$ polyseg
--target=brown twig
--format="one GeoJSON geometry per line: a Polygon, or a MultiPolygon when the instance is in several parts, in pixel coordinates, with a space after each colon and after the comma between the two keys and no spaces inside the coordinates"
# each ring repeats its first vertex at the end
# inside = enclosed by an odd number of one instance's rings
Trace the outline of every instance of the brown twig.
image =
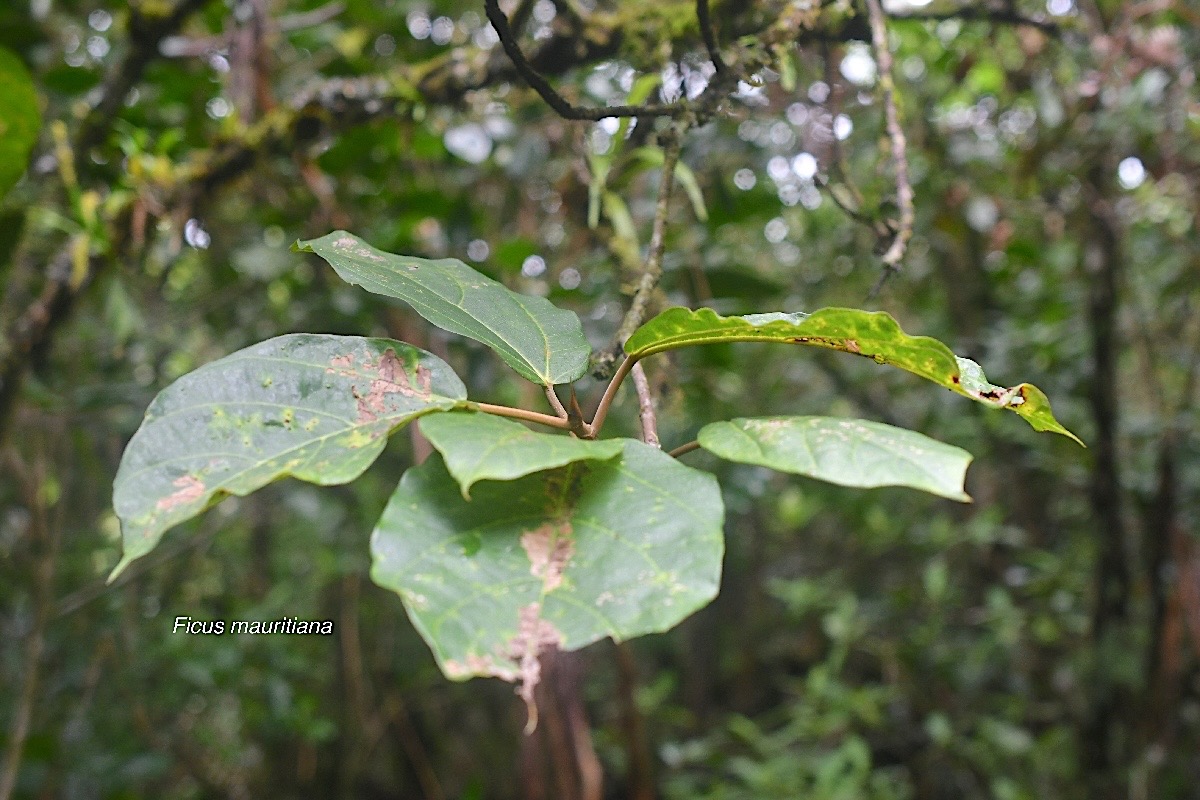
{"type": "Polygon", "coordinates": [[[662,260],[665,247],[666,222],[675,182],[675,168],[680,156],[683,130],[679,128],[667,130],[663,144],[664,158],[650,242],[642,273],[630,305],[615,335],[611,347],[597,358],[592,374],[598,377],[605,377],[611,371],[624,343],[644,321],[652,296],[662,276],[662,260]]]}
{"type": "MultiPolygon", "coordinates": [[[[845,202],[827,178],[819,174],[815,176],[814,182],[817,187],[824,190],[835,205],[854,221],[870,229],[881,243],[891,237],[893,232],[883,221],[863,211],[866,201],[852,176],[840,139],[835,135],[830,142],[831,167],[837,178],[850,196],[851,202],[845,202]]],[[[824,66],[824,81],[830,88],[828,111],[833,121],[841,113],[840,96],[834,60],[828,43],[824,42],[821,47],[824,66]]]]}
{"type": "Polygon", "coordinates": [[[618,693],[621,723],[628,764],[628,776],[629,790],[627,796],[631,800],[654,800],[654,763],[647,738],[645,720],[638,706],[636,695],[638,684],[637,666],[631,646],[627,641],[615,644],[614,651],[618,675],[618,693]]]}
{"type": "Polygon", "coordinates": [[[560,117],[573,120],[597,121],[611,117],[644,117],[677,116],[683,112],[685,106],[674,104],[650,104],[635,106],[575,107],[558,93],[532,66],[522,51],[508,19],[500,8],[497,0],[485,0],[485,11],[499,38],[501,45],[519,74],[560,117]]]}
{"type": "Polygon", "coordinates": [[[563,430],[571,430],[571,424],[568,419],[549,415],[524,409],[486,403],[470,402],[468,408],[486,413],[535,423],[563,430]]]}
{"type": "Polygon", "coordinates": [[[724,73],[728,68],[721,55],[712,23],[708,0],[696,0],[696,13],[701,34],[711,61],[717,73],[724,73]]]}
{"type": "Polygon", "coordinates": [[[650,387],[641,362],[633,366],[631,372],[639,403],[639,413],[641,424],[643,442],[657,448],[661,448],[660,442],[657,431],[657,424],[653,398],[650,387]]]}
{"type": "Polygon", "coordinates": [[[592,432],[599,433],[618,390],[628,374],[636,365],[638,359],[624,359],[614,374],[611,367],[617,360],[624,344],[646,317],[647,307],[662,275],[662,254],[666,246],[667,211],[671,208],[671,194],[674,189],[674,169],[679,161],[679,151],[683,145],[682,131],[671,130],[662,150],[662,174],[659,180],[659,196],[654,208],[654,221],[645,263],[634,296],[610,348],[596,358],[592,374],[599,378],[611,377],[592,418],[592,432]]]}
{"type": "Polygon", "coordinates": [[[532,14],[535,4],[535,0],[520,0],[509,19],[511,29],[516,32],[521,32],[527,24],[532,14]]]}
{"type": "MultiPolygon", "coordinates": [[[[818,189],[822,189],[838,209],[853,221],[870,229],[878,235],[882,223],[861,211],[861,209],[850,205],[835,191],[833,183],[825,176],[819,174],[814,177],[814,183],[818,189]]],[[[847,191],[852,194],[856,193],[843,181],[843,185],[847,185],[847,191]]],[[[884,227],[885,232],[891,233],[884,227]]]]}
{"type": "MultiPolygon", "coordinates": [[[[321,79],[235,138],[225,139],[195,154],[191,164],[183,165],[180,188],[161,204],[164,211],[155,215],[165,219],[196,202],[211,202],[219,190],[247,173],[269,154],[302,150],[317,136],[333,134],[380,118],[410,118],[416,108],[457,105],[469,92],[512,79],[516,67],[506,60],[485,57],[487,52],[470,47],[456,48],[439,58],[389,73],[355,79],[321,79]],[[414,100],[410,93],[413,86],[420,99],[414,100]]],[[[15,320],[4,322],[0,351],[0,441],[4,438],[24,375],[48,353],[57,330],[69,319],[76,301],[100,271],[128,256],[129,248],[150,245],[135,233],[139,230],[154,230],[143,211],[109,220],[109,249],[93,258],[84,279],[73,285],[55,276],[70,276],[70,246],[63,246],[55,256],[37,258],[54,266],[48,271],[28,256],[17,269],[23,274],[50,273],[39,298],[15,320]]],[[[589,36],[560,32],[541,43],[538,52],[525,61],[528,67],[544,74],[560,74],[579,66],[614,57],[620,50],[622,29],[620,17],[589,20],[589,36]]],[[[788,42],[861,39],[868,33],[856,18],[831,20],[827,26],[767,26],[752,14],[735,17],[730,36],[760,34],[766,37],[786,36],[788,42]]],[[[83,144],[105,134],[104,116],[114,113],[113,101],[99,101],[75,138],[77,153],[83,144]]],[[[109,96],[123,100],[144,69],[137,57],[105,83],[109,96]]],[[[202,0],[184,0],[167,19],[177,26],[183,23],[183,12],[199,7],[202,0]]],[[[170,38],[165,25],[151,37],[160,45],[170,38]]],[[[713,80],[705,93],[715,100],[719,81],[713,80]]],[[[533,3],[523,2],[513,17],[518,17],[533,3]]],[[[693,112],[700,116],[699,102],[693,102],[693,112]]]]}
{"type": "MultiPolygon", "coordinates": [[[[557,12],[567,20],[572,28],[577,31],[582,30],[586,24],[584,12],[574,0],[554,0],[554,2],[557,12]]],[[[515,30],[520,30],[520,26],[514,24],[515,30]]]]}
{"type": "Polygon", "coordinates": [[[596,430],[585,421],[583,410],[579,403],[576,391],[573,384],[570,388],[570,399],[567,408],[567,421],[573,434],[580,438],[587,439],[596,439],[596,430]]]}
{"type": "Polygon", "coordinates": [[[698,441],[692,441],[679,446],[669,451],[668,455],[677,458],[683,455],[699,449],[701,445],[698,441]]]}
{"type": "Polygon", "coordinates": [[[566,409],[557,395],[553,387],[547,386],[544,388],[547,399],[552,408],[561,419],[568,419],[569,415],[566,409]]]}
{"type": "MultiPolygon", "coordinates": [[[[644,320],[651,297],[662,275],[662,259],[665,248],[666,221],[673,189],[675,168],[679,158],[682,145],[682,130],[671,129],[664,145],[664,159],[650,243],[643,271],[629,309],[616,333],[612,347],[598,358],[592,374],[600,377],[611,368],[626,341],[644,320]]],[[[590,426],[594,436],[600,430],[616,393],[627,374],[636,368],[637,359],[626,357],[613,375],[597,408],[590,426]]],[[[642,404],[644,432],[647,405],[642,404]]],[[[653,423],[653,404],[648,406],[653,423]]],[[[658,445],[656,431],[653,444],[658,445]]]]}
{"type": "Polygon", "coordinates": [[[45,635],[53,607],[53,588],[59,544],[58,527],[48,520],[46,504],[40,493],[45,480],[42,470],[29,469],[12,449],[3,453],[6,469],[18,478],[24,503],[30,512],[29,525],[36,558],[32,586],[33,621],[25,640],[21,684],[16,694],[3,757],[0,761],[0,800],[10,800],[16,788],[17,778],[30,730],[34,707],[37,700],[43,653],[45,648],[45,635]]]}
{"type": "Polygon", "coordinates": [[[899,215],[898,227],[893,242],[881,258],[885,269],[884,276],[871,294],[877,293],[889,273],[898,271],[913,233],[914,217],[914,195],[909,176],[906,139],[897,108],[893,75],[893,62],[889,45],[885,14],[879,0],[865,0],[869,14],[872,44],[878,68],[880,84],[885,111],[886,128],[891,142],[899,215]]]}
{"type": "Polygon", "coordinates": [[[608,384],[593,416],[590,426],[594,432],[598,433],[602,427],[608,411],[619,388],[637,361],[633,358],[626,358],[620,365],[608,384]]]}

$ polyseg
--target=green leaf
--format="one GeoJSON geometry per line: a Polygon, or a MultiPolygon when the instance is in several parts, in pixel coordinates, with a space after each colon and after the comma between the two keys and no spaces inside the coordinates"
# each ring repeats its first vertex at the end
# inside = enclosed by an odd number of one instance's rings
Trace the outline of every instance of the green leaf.
{"type": "Polygon", "coordinates": [[[522,683],[522,695],[529,699],[538,678],[538,654],[549,645],[572,651],[608,635],[617,641],[670,628],[712,599],[718,590],[723,550],[723,504],[715,479],[637,441],[620,439],[624,449],[621,459],[582,462],[505,483],[479,483],[468,503],[438,455],[405,473],[372,537],[373,581],[400,594],[413,624],[429,644],[443,672],[453,680],[488,675],[522,683]]]}
{"type": "Polygon", "coordinates": [[[701,428],[698,438],[702,447],[716,455],[732,461],[769,467],[780,471],[803,475],[839,485],[866,488],[885,486],[906,486],[958,501],[971,501],[963,489],[964,476],[973,456],[965,450],[933,440],[917,432],[870,421],[810,416],[735,419],[712,423],[701,428]]]}
{"type": "Polygon", "coordinates": [[[1023,384],[1010,388],[993,385],[986,378],[980,365],[969,359],[956,357],[960,373],[955,388],[958,392],[988,405],[1007,408],[1024,417],[1035,430],[1055,432],[1067,436],[1082,446],[1083,442],[1054,418],[1048,398],[1039,388],[1031,384],[1023,384]]]}
{"type": "MultiPolygon", "coordinates": [[[[645,104],[652,93],[661,84],[661,76],[655,72],[636,78],[623,104],[629,106],[635,106],[645,104]]],[[[624,117],[618,120],[617,132],[613,135],[611,148],[607,156],[611,159],[620,154],[626,144],[628,131],[634,118],[624,117]]]]}
{"type": "Polygon", "coordinates": [[[597,228],[600,220],[601,200],[607,178],[611,165],[611,159],[589,154],[588,158],[590,177],[588,188],[588,227],[593,230],[597,228]]]}
{"type": "Polygon", "coordinates": [[[677,161],[674,172],[676,179],[684,189],[693,207],[694,213],[699,221],[708,221],[708,214],[703,195],[693,171],[682,161],[677,161]]]}
{"type": "Polygon", "coordinates": [[[228,495],[244,496],[272,481],[288,476],[323,485],[346,483],[361,474],[383,450],[387,435],[423,413],[453,408],[467,397],[463,384],[443,361],[408,344],[390,340],[326,335],[296,334],[271,339],[210,363],[177,380],[157,395],[124,453],[114,485],[114,508],[122,524],[124,555],[112,576],[155,547],[166,530],[199,514],[228,495]]]}
{"type": "Polygon", "coordinates": [[[631,242],[634,246],[638,246],[638,236],[635,223],[623,198],[615,192],[607,191],[603,193],[603,207],[605,215],[610,221],[617,237],[631,242]]]}
{"type": "MultiPolygon", "coordinates": [[[[624,105],[635,106],[644,104],[649,98],[652,92],[660,85],[662,78],[658,73],[651,73],[637,77],[633,83],[631,89],[624,102],[624,105]]],[[[631,117],[620,118],[618,131],[623,132],[630,125],[631,117]]]]}
{"type": "Polygon", "coordinates": [[[0,197],[4,196],[17,182],[25,171],[30,154],[37,140],[41,124],[41,117],[37,94],[31,77],[18,56],[6,49],[0,47],[0,109],[4,109],[0,116],[0,197]]]}
{"type": "Polygon", "coordinates": [[[907,335],[888,313],[829,307],[808,315],[801,313],[772,313],[724,317],[705,307],[695,311],[677,306],[666,310],[634,332],[624,346],[629,357],[638,358],[685,346],[725,342],[773,342],[808,345],[843,351],[901,368],[986,405],[1010,410],[1025,418],[1035,430],[1056,432],[1082,444],[1079,439],[1054,419],[1047,397],[1037,387],[1025,383],[1009,388],[991,386],[976,363],[956,357],[945,344],[933,338],[907,335]]]}
{"type": "Polygon", "coordinates": [[[585,374],[591,350],[583,334],[581,323],[573,312],[557,308],[545,299],[518,294],[455,259],[430,260],[384,253],[347,232],[337,231],[320,238],[296,243],[296,250],[315,253],[325,259],[343,280],[377,294],[404,300],[429,322],[445,330],[471,338],[488,345],[525,378],[544,385],[570,383],[585,374]]]}
{"type": "Polygon", "coordinates": [[[531,431],[520,423],[489,414],[465,412],[428,416],[419,423],[421,431],[442,455],[450,473],[460,484],[463,497],[468,500],[471,486],[479,480],[507,481],[533,473],[584,460],[605,460],[615,458],[623,452],[623,446],[619,440],[593,441],[531,431]]]}
{"type": "MultiPolygon", "coordinates": [[[[688,197],[697,218],[701,221],[707,221],[708,214],[701,190],[694,173],[688,165],[681,160],[676,162],[674,170],[674,178],[683,188],[688,197]]],[[[660,167],[665,164],[665,153],[661,148],[646,146],[635,151],[635,155],[644,162],[651,165],[660,167]]]]}
{"type": "Polygon", "coordinates": [[[796,64],[792,52],[792,48],[782,45],[777,45],[772,48],[779,71],[781,88],[788,93],[795,91],[797,76],[796,64]]]}

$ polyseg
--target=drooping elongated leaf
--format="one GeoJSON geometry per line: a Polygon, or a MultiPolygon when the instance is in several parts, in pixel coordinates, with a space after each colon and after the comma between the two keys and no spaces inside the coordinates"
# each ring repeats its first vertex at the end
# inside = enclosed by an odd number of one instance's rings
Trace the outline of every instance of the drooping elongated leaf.
{"type": "Polygon", "coordinates": [[[124,554],[112,577],[154,548],[167,529],[197,515],[227,495],[244,496],[274,480],[288,476],[323,485],[346,483],[361,474],[382,451],[388,434],[423,413],[452,408],[466,398],[465,387],[449,367],[433,355],[398,341],[347,336],[292,334],[268,340],[208,364],[180,378],[157,396],[123,455],[114,485],[114,507],[122,525],[124,554]]]}
{"type": "Polygon", "coordinates": [[[453,680],[488,675],[522,683],[522,695],[529,699],[538,678],[538,653],[550,646],[572,651],[608,635],[617,641],[668,629],[711,600],[718,588],[723,550],[723,504],[715,479],[637,441],[621,439],[624,449],[620,459],[580,462],[504,483],[478,483],[468,503],[438,455],[406,472],[372,536],[373,581],[400,594],[411,620],[432,649],[443,672],[453,680]]]}
{"type": "Polygon", "coordinates": [[[731,461],[769,467],[780,471],[803,475],[839,485],[866,488],[886,486],[906,486],[958,501],[970,501],[963,489],[964,476],[973,456],[965,450],[933,440],[917,432],[871,421],[810,416],[796,416],[730,420],[708,424],[700,430],[698,438],[702,448],[731,461]]]}
{"type": "Polygon", "coordinates": [[[707,307],[696,310],[678,307],[667,309],[634,332],[624,345],[628,356],[638,358],[681,347],[722,342],[770,342],[799,344],[838,350],[873,359],[878,363],[896,366],[991,407],[1006,408],[1023,417],[1035,430],[1055,432],[1083,443],[1053,417],[1048,399],[1035,385],[1023,383],[1007,389],[990,385],[976,363],[956,357],[944,343],[930,337],[907,335],[888,313],[841,308],[825,308],[808,315],[800,313],[773,313],[723,317],[707,307]]]}
{"type": "Polygon", "coordinates": [[[432,415],[421,420],[419,429],[442,455],[449,473],[460,483],[463,497],[468,500],[471,486],[479,480],[510,480],[533,473],[584,460],[605,460],[617,457],[624,450],[620,440],[586,440],[532,431],[515,421],[483,413],[462,412],[432,415]]]}
{"type": "Polygon", "coordinates": [[[403,300],[429,322],[448,331],[480,341],[493,349],[524,378],[546,385],[569,383],[584,375],[591,349],[583,334],[580,321],[573,312],[557,308],[545,299],[516,293],[455,259],[432,260],[384,253],[345,231],[337,231],[320,238],[296,243],[297,250],[315,253],[325,259],[343,280],[374,293],[403,300]]]}
{"type": "Polygon", "coordinates": [[[9,50],[0,47],[0,197],[4,196],[16,183],[24,172],[32,149],[36,143],[41,123],[41,117],[36,91],[31,77],[19,58],[9,50]]]}

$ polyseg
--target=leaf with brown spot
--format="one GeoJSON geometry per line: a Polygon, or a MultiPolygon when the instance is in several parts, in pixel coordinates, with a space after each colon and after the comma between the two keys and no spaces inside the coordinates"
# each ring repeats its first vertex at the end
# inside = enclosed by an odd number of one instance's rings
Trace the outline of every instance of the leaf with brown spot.
{"type": "Polygon", "coordinates": [[[530,573],[543,581],[543,591],[547,592],[555,590],[561,585],[563,572],[574,551],[574,544],[571,537],[571,528],[569,522],[560,521],[555,523],[546,523],[531,531],[525,532],[520,539],[521,545],[530,561],[530,573]]]}
{"type": "Polygon", "coordinates": [[[289,476],[324,485],[344,483],[360,475],[382,451],[387,435],[424,413],[453,408],[466,398],[465,388],[449,367],[433,355],[398,341],[357,337],[297,334],[268,340],[201,367],[159,392],[125,451],[114,485],[114,507],[122,525],[124,555],[113,576],[154,548],[166,530],[201,513],[227,495],[243,496],[274,480],[289,476]]]}
{"type": "Polygon", "coordinates": [[[516,666],[517,693],[525,702],[528,714],[524,733],[529,734],[537,727],[538,714],[535,698],[535,691],[541,676],[541,655],[552,648],[558,648],[562,641],[562,635],[552,624],[540,616],[541,604],[534,601],[520,610],[517,633],[507,645],[507,656],[516,666]]]}
{"type": "Polygon", "coordinates": [[[171,484],[179,488],[175,491],[158,501],[155,508],[160,511],[172,511],[181,506],[196,501],[203,497],[205,487],[203,482],[190,475],[185,475],[174,480],[171,484]]]}
{"type": "Polygon", "coordinates": [[[545,385],[569,383],[584,375],[591,349],[583,333],[581,323],[573,312],[557,308],[546,299],[516,293],[455,259],[431,260],[382,252],[346,231],[336,231],[320,238],[296,243],[295,250],[315,253],[325,259],[343,280],[377,294],[403,300],[429,322],[445,330],[483,342],[526,379],[545,385]]]}
{"type": "MultiPolygon", "coordinates": [[[[393,350],[389,348],[380,358],[378,366],[374,368],[379,377],[371,380],[366,395],[360,395],[355,387],[355,396],[358,401],[359,422],[365,423],[374,421],[382,414],[386,413],[388,403],[387,395],[396,393],[409,397],[416,397],[428,401],[430,394],[428,370],[418,363],[416,370],[416,379],[421,388],[414,388],[410,382],[406,371],[393,350]]],[[[363,365],[367,370],[373,369],[370,365],[363,365]]]]}
{"type": "Polygon", "coordinates": [[[1023,417],[1036,430],[1062,434],[1082,445],[1082,441],[1054,419],[1048,399],[1037,387],[1025,383],[1009,388],[990,385],[976,362],[956,357],[944,343],[930,337],[907,335],[889,314],[844,308],[824,308],[811,314],[778,312],[740,316],[722,316],[707,307],[695,310],[679,307],[667,309],[635,331],[624,346],[628,356],[639,358],[686,346],[727,342],[767,342],[800,344],[848,352],[903,369],[991,407],[1007,409],[1023,417]]]}
{"type": "Polygon", "coordinates": [[[563,650],[575,650],[606,636],[622,640],[672,627],[716,596],[723,552],[723,507],[716,479],[638,441],[620,439],[621,457],[577,462],[504,482],[487,481],[476,484],[468,502],[438,454],[406,472],[372,535],[373,581],[401,595],[409,616],[448,677],[497,676],[529,687],[536,677],[536,656],[551,644],[563,650]]]}

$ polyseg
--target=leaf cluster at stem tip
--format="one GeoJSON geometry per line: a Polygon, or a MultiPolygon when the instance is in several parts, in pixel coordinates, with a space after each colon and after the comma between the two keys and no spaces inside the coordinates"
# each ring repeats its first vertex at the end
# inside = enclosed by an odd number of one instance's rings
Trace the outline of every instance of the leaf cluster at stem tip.
{"type": "Polygon", "coordinates": [[[521,376],[543,387],[553,414],[472,401],[450,364],[410,344],[387,339],[311,334],[279,336],[205,365],[160,391],[123,455],[114,487],[114,507],[121,522],[125,554],[111,578],[154,548],[168,529],[200,514],[226,496],[243,496],[286,476],[325,486],[353,481],[379,456],[389,435],[415,420],[437,453],[405,473],[372,537],[373,580],[398,593],[446,675],[456,680],[484,674],[516,682],[529,703],[538,678],[538,655],[547,648],[575,649],[605,636],[618,640],[670,628],[715,596],[720,580],[724,510],[714,476],[681,463],[678,457],[701,447],[717,457],[851,487],[901,486],[968,503],[963,480],[972,455],[914,432],[866,420],[787,416],[713,422],[701,428],[697,440],[667,453],[658,450],[652,415],[647,424],[648,384],[634,366],[650,355],[688,346],[726,342],[771,342],[834,349],[905,370],[990,407],[1009,409],[1036,428],[1078,439],[1054,419],[1044,393],[1028,383],[1006,388],[989,383],[980,367],[933,338],[908,336],[888,314],[833,307],[806,314],[720,315],[710,309],[669,308],[636,329],[624,344],[625,356],[587,422],[573,390],[565,405],[554,390],[583,376],[591,351],[577,316],[541,298],[520,295],[455,259],[429,260],[386,253],[343,231],[295,245],[327,260],[342,278],[377,294],[405,302],[430,323],[488,346],[521,376]],[[597,440],[616,395],[632,371],[638,384],[645,442],[624,438],[597,440]],[[523,422],[573,433],[572,437],[532,431],[523,422]]]}

